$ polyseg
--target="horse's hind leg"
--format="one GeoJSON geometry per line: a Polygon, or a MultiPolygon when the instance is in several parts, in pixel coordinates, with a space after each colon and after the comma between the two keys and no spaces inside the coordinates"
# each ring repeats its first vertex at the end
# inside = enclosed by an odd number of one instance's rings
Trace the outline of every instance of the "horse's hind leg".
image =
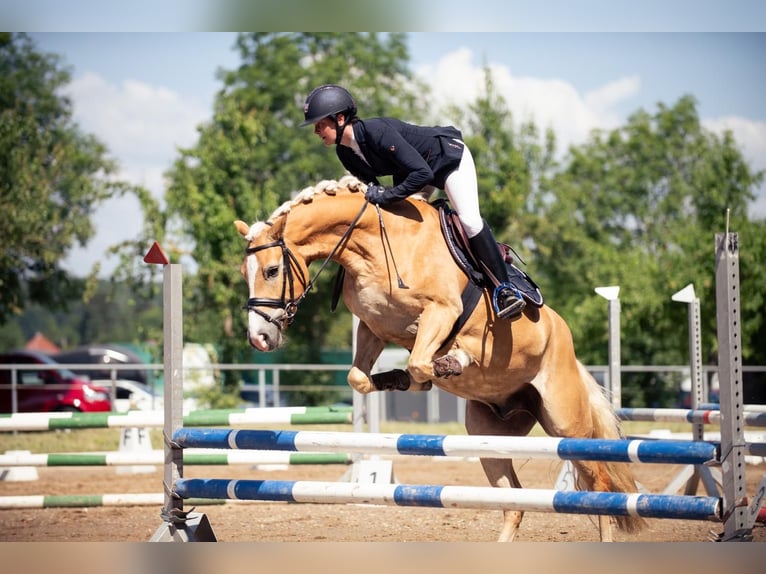
{"type": "MultiPolygon", "coordinates": [[[[545,385],[547,392],[540,409],[539,420],[545,431],[553,437],[616,439],[620,436],[619,425],[610,403],[599,386],[581,364],[575,363],[573,372],[560,367],[556,372],[556,380],[548,380],[545,385]]],[[[607,492],[633,492],[637,490],[629,464],[579,460],[572,460],[577,473],[577,488],[581,490],[607,492]]],[[[633,516],[618,516],[613,517],[621,531],[634,532],[641,528],[644,520],[633,516]]],[[[611,541],[611,519],[602,515],[599,519],[601,541],[611,541]]]]}
{"type": "MultiPolygon", "coordinates": [[[[521,410],[507,420],[502,420],[496,416],[492,410],[484,404],[476,401],[467,401],[465,423],[466,429],[469,435],[498,435],[525,436],[535,424],[535,420],[530,413],[521,410]]],[[[521,488],[521,484],[515,471],[512,459],[500,459],[482,458],[480,461],[489,482],[493,487],[521,488]]],[[[523,518],[524,511],[503,510],[503,527],[498,538],[500,542],[513,541],[523,518]]]]}

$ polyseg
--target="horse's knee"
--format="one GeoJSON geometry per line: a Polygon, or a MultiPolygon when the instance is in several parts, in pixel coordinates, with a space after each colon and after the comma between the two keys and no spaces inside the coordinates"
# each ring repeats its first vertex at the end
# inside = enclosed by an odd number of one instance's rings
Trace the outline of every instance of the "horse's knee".
{"type": "Polygon", "coordinates": [[[432,362],[424,363],[412,360],[412,355],[407,365],[407,372],[410,378],[411,383],[417,385],[428,384],[434,377],[432,362]]]}
{"type": "Polygon", "coordinates": [[[367,394],[376,390],[370,378],[360,369],[356,367],[352,367],[347,376],[347,382],[353,389],[363,394],[367,394]]]}

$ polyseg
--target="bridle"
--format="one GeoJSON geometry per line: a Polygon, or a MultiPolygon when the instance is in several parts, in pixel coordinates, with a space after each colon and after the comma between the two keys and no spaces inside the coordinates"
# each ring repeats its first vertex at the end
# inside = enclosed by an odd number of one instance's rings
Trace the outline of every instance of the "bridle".
{"type": "Polygon", "coordinates": [[[272,242],[258,246],[245,248],[246,257],[266,249],[278,247],[282,249],[283,273],[283,280],[280,299],[251,297],[242,308],[254,312],[263,318],[281,329],[284,321],[291,324],[297,311],[298,305],[307,294],[314,282],[308,281],[295,256],[289,249],[282,238],[272,242]],[[259,309],[259,306],[281,309],[285,312],[280,318],[276,318],[259,309]],[[297,277],[304,291],[296,300],[295,295],[295,284],[296,274],[293,270],[297,270],[297,277]],[[287,297],[289,291],[289,300],[287,297]]]}
{"type": "Polygon", "coordinates": [[[330,253],[323,262],[313,279],[308,280],[300,266],[296,257],[285,244],[283,237],[267,244],[245,248],[246,257],[266,249],[277,248],[282,249],[283,273],[283,281],[280,299],[253,297],[248,299],[243,309],[254,312],[270,323],[274,324],[281,330],[285,324],[290,325],[293,321],[299,305],[312,289],[319,276],[348,238],[367,207],[369,202],[365,201],[361,209],[330,253]],[[284,314],[276,317],[272,316],[257,307],[268,307],[282,310],[284,314]],[[303,290],[299,296],[295,297],[295,282],[297,278],[303,290]]]}

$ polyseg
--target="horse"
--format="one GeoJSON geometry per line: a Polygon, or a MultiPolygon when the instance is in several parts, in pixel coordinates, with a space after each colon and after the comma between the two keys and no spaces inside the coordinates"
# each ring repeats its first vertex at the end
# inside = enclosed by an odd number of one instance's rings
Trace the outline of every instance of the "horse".
{"type": "MultiPolygon", "coordinates": [[[[606,394],[575,355],[572,335],[564,319],[546,304],[526,306],[521,316],[513,321],[496,319],[486,289],[471,314],[453,329],[464,308],[461,294],[470,280],[454,259],[441,232],[437,209],[420,195],[378,209],[363,198],[366,185],[349,175],[337,180],[326,180],[305,189],[279,207],[267,220],[249,225],[239,219],[234,225],[247,243],[241,271],[247,285],[247,336],[250,346],[265,353],[278,348],[303,299],[313,287],[308,265],[323,259],[318,275],[331,260],[343,267],[342,298],[348,309],[358,318],[357,347],[346,381],[354,390],[365,394],[381,389],[429,390],[432,385],[466,400],[465,427],[469,435],[526,436],[537,422],[549,436],[580,438],[622,438],[620,424],[606,394]],[[410,351],[406,371],[373,376],[370,371],[385,346],[391,342],[410,351]]],[[[637,492],[637,487],[629,464],[574,460],[579,490],[614,492],[637,492]]],[[[480,459],[485,474],[491,486],[522,488],[511,459],[480,459]]],[[[620,530],[633,534],[645,526],[642,518],[636,516],[598,517],[600,540],[612,541],[612,519],[620,530]]],[[[504,510],[499,541],[512,541],[519,530],[524,512],[504,510]]]]}

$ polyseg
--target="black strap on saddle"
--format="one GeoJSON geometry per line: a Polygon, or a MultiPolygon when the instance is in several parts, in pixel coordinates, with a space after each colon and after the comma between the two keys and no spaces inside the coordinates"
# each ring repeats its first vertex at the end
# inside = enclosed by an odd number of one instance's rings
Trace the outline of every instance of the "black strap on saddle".
{"type": "Polygon", "coordinates": [[[336,310],[340,297],[342,293],[342,288],[345,276],[345,268],[339,264],[338,270],[336,274],[332,295],[331,306],[331,312],[334,312],[336,310]]]}

